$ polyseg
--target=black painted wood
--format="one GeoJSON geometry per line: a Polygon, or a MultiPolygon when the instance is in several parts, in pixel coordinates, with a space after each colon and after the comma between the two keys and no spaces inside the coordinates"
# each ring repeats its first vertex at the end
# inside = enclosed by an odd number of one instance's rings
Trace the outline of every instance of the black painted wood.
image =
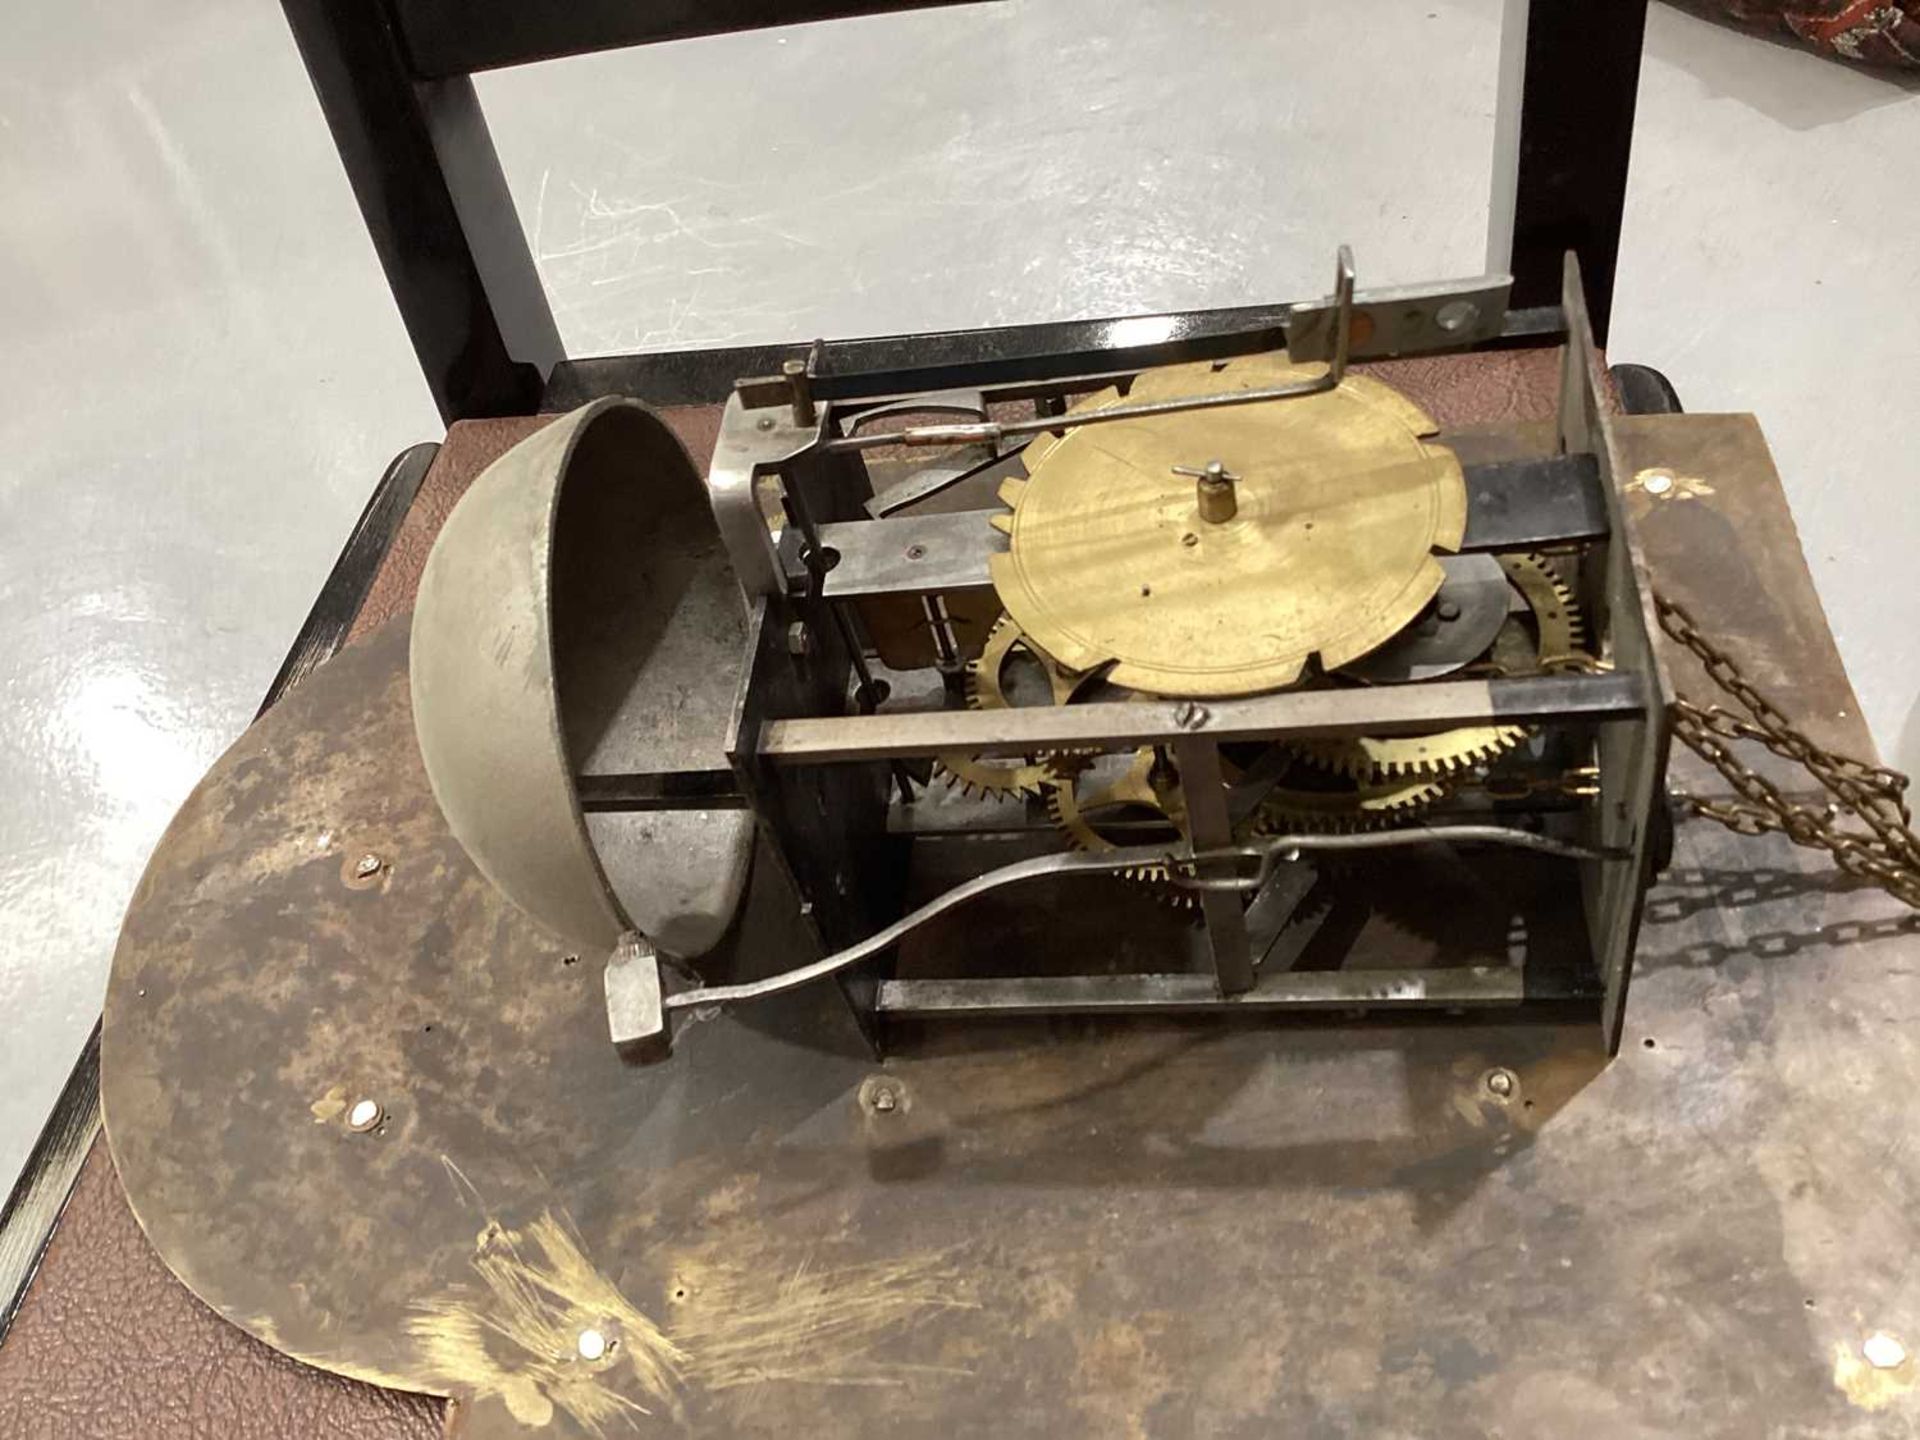
{"type": "Polygon", "coordinates": [[[979,0],[394,0],[394,10],[415,73],[422,77],[446,77],[560,57],[698,36],[965,3],[979,0]]]}
{"type": "Polygon", "coordinates": [[[1604,347],[1607,338],[1628,173],[1647,0],[1533,0],[1528,23],[1512,254],[1513,306],[1549,305],[1559,297],[1565,253],[1577,254],[1596,343],[1604,347]]]}
{"type": "MultiPolygon", "coordinates": [[[[957,0],[793,0],[655,0],[282,0],[424,371],[446,419],[533,412],[540,405],[538,376],[510,358],[497,297],[490,297],[446,169],[436,154],[422,87],[466,85],[472,71],[557,56],[697,35],[952,3],[957,0]]],[[[1566,250],[1578,252],[1589,286],[1596,332],[1604,341],[1619,238],[1646,0],[1541,0],[1533,5],[1526,54],[1514,231],[1515,310],[1548,310],[1557,303],[1561,261],[1566,250]]],[[[696,352],[563,363],[553,382],[554,394],[641,393],[655,404],[714,400],[738,377],[755,373],[793,347],[760,347],[751,352],[696,352]]],[[[464,198],[483,209],[500,202],[492,193],[464,198]]],[[[970,383],[933,373],[926,385],[970,383]]],[[[987,350],[1006,332],[983,332],[987,350]]],[[[863,344],[884,345],[905,337],[883,337],[863,344]]]]}
{"type": "Polygon", "coordinates": [[[422,89],[406,63],[399,36],[383,0],[283,0],[283,7],[394,297],[443,420],[530,413],[542,379],[535,368],[512,359],[499,318],[460,216],[449,177],[435,148],[422,89]]]}

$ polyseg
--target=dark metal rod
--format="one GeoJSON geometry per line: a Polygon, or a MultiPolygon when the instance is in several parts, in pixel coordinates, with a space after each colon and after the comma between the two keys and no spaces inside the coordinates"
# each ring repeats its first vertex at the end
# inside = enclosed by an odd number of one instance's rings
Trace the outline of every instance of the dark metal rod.
{"type": "MultiPolygon", "coordinates": [[[[1097,389],[1145,369],[1204,360],[1224,360],[1284,346],[1284,326],[1295,305],[1287,304],[826,341],[810,383],[816,400],[865,403],[962,388],[987,391],[989,401],[1048,397],[1063,387],[1097,389]],[[1148,344],[1133,338],[1145,333],[1166,337],[1148,344]]],[[[719,403],[729,397],[741,376],[778,372],[784,359],[807,352],[806,341],[761,346],[571,359],[556,366],[540,404],[545,412],[565,411],[604,395],[621,395],[661,406],[719,403]]],[[[1565,336],[1564,312],[1555,304],[1508,311],[1499,336],[1474,349],[1555,344],[1565,336]]]]}
{"type": "Polygon", "coordinates": [[[584,775],[576,778],[576,791],[583,811],[591,813],[661,810],[749,808],[751,802],[739,788],[738,779],[731,770],[683,771],[650,774],[584,775]]]}
{"type": "Polygon", "coordinates": [[[1286,863],[1277,865],[1265,884],[1254,894],[1248,906],[1245,919],[1257,967],[1268,976],[1290,968],[1296,962],[1319,927],[1310,920],[1304,926],[1291,923],[1300,917],[1301,905],[1322,879],[1318,867],[1308,863],[1286,863]]]}
{"type": "Polygon", "coordinates": [[[1046,417],[1006,423],[992,421],[928,425],[887,432],[865,432],[828,441],[825,448],[833,453],[899,446],[916,447],[992,444],[1006,440],[1094,425],[1311,396],[1337,389],[1340,377],[1332,368],[1312,380],[1256,390],[1218,392],[1135,404],[1116,405],[1059,417],[1046,417]]]}
{"type": "Polygon", "coordinates": [[[947,750],[995,756],[1074,748],[1125,748],[1173,741],[1202,732],[1217,742],[1243,739],[1416,733],[1465,725],[1575,720],[1619,721],[1645,718],[1644,685],[1636,674],[1556,675],[1283,693],[1235,700],[1123,702],[779,720],[764,725],[755,748],[760,759],[781,765],[940,755],[947,750]]]}

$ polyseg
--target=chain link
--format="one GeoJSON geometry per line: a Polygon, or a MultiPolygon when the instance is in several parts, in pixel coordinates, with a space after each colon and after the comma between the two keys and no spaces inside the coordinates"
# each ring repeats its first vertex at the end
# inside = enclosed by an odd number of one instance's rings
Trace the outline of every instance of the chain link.
{"type": "Polygon", "coordinates": [[[1894,770],[1848,757],[1815,744],[1746,678],[1734,660],[1705,636],[1684,607],[1657,594],[1653,601],[1661,629],[1700,660],[1710,680],[1749,712],[1744,715],[1716,704],[1703,706],[1681,696],[1674,701],[1674,735],[1717,771],[1739,798],[1721,803],[1680,797],[1687,811],[1714,820],[1741,835],[1784,834],[1796,844],[1828,851],[1842,870],[1873,882],[1907,904],[1920,908],[1920,845],[1905,796],[1909,778],[1894,770]],[[1834,799],[1820,809],[1789,800],[1775,784],[1746,765],[1730,747],[1736,741],[1754,742],[1805,770],[1834,799]]]}

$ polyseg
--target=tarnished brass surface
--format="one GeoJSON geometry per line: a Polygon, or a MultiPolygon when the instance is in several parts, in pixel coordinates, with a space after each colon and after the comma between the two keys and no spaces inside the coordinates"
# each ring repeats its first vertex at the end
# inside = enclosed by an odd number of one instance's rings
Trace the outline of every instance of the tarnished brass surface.
{"type": "MultiPolygon", "coordinates": [[[[1463,472],[1451,451],[1427,441],[1436,427],[1418,407],[1378,381],[1352,375],[1335,391],[1307,398],[1084,427],[1028,447],[1029,479],[1004,483],[1010,549],[990,562],[1002,603],[1032,641],[1072,671],[1112,664],[1112,682],[1161,695],[1243,695],[1289,684],[1313,658],[1330,670],[1382,645],[1418,614],[1444,579],[1435,555],[1457,549],[1467,516],[1463,472]],[[1213,460],[1235,477],[1233,515],[1217,522],[1201,517],[1196,479],[1175,470],[1203,468],[1213,460]]],[[[1310,378],[1318,369],[1267,355],[1229,364],[1171,367],[1139,376],[1126,399],[1143,401],[1216,389],[1248,389],[1310,378]]],[[[1093,409],[1119,401],[1108,391],[1085,403],[1093,409]]]]}
{"type": "MultiPolygon", "coordinates": [[[[1188,832],[1184,798],[1177,776],[1169,770],[1159,774],[1153,747],[1143,747],[1115,774],[1111,762],[1105,771],[1066,776],[1047,788],[1047,803],[1050,817],[1075,849],[1088,853],[1105,853],[1125,843],[1141,843],[1138,836],[1120,842],[1103,833],[1096,819],[1104,812],[1165,822],[1166,829],[1184,840],[1188,832]]],[[[1123,870],[1121,878],[1140,883],[1162,883],[1170,876],[1164,863],[1123,870]]]]}
{"type": "Polygon", "coordinates": [[[1447,783],[1423,777],[1400,777],[1364,782],[1338,776],[1340,783],[1325,788],[1297,783],[1282,784],[1269,793],[1256,815],[1256,828],[1263,833],[1321,830],[1344,832],[1388,827],[1413,820],[1450,793],[1447,783]]]}
{"type": "MultiPolygon", "coordinates": [[[[318,670],[219,761],[172,824],[128,913],[103,1024],[103,1105],[118,1168],[139,1221],[172,1270],[220,1314],[293,1357],[366,1381],[459,1396],[464,1437],[607,1436],[633,1427],[676,1433],[770,1434],[774,1418],[835,1434],[1111,1432],[1112,1381],[1077,1358],[1131,1324],[1159,1266],[1193,1275],[1188,1229],[1239,1233],[1219,1276],[1284,1242],[1296,1220],[1245,1197],[1290,1167],[1299,1127],[1192,1144],[1210,1112],[1268,1073],[1281,1038],[1258,1028],[1141,1023],[1084,1031],[1067,1047],[1042,1028],[967,1029],[875,1061],[831,986],[818,986],[684,1028],[671,1066],[628,1066],[609,1045],[597,967],[531,921],[484,879],[447,829],[412,746],[405,622],[399,622],[318,670]],[[1110,1254],[1133,1255],[1125,1284],[1100,1278],[1110,1254]],[[356,856],[380,859],[370,883],[357,883],[356,856]],[[883,1080],[896,1102],[884,1112],[870,1098],[883,1080]]],[[[1442,953],[1390,930],[1364,948],[1379,963],[1502,964],[1511,914],[1525,912],[1533,964],[1565,964],[1579,945],[1552,866],[1521,862],[1488,881],[1451,859],[1442,891],[1501,925],[1442,953]]],[[[1062,930],[1054,946],[1034,948],[1011,925],[1033,909],[984,903],[942,934],[988,956],[1045,967],[1076,964],[1132,897],[1090,882],[1039,912],[1062,930]]],[[[1436,1163],[1470,1177],[1498,1162],[1478,1136],[1510,1133],[1503,1123],[1448,1118],[1487,1062],[1451,1034],[1412,1064],[1431,1076],[1423,1126],[1383,1166],[1436,1163]]],[[[1185,923],[1153,906],[1122,924],[1124,949],[1165,966],[1185,923]]],[[[794,914],[760,907],[753,887],[742,923],[763,957],[794,945],[794,914]]],[[[1554,1042],[1572,1042],[1585,1075],[1600,1058],[1576,1033],[1502,1045],[1503,1064],[1561,1064],[1554,1042]]],[[[1255,1358],[1270,1348],[1271,1317],[1248,1310],[1232,1328],[1194,1341],[1255,1358]]],[[[1282,1304],[1265,1282],[1237,1287],[1235,1309],[1282,1304]]],[[[1542,1119],[1566,1085],[1542,1072],[1542,1119]]],[[[901,974],[941,961],[903,953],[901,974]]]]}

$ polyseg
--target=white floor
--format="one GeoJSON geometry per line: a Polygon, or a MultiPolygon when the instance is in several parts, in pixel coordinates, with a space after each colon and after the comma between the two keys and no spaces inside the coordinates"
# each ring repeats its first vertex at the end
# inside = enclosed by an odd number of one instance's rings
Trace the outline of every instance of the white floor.
{"type": "MultiPolygon", "coordinates": [[[[121,909],[170,814],[214,755],[245,725],[380,468],[402,446],[437,433],[434,416],[277,7],[238,1],[82,0],[20,11],[0,58],[0,785],[0,1184],[17,1170],[96,1012],[121,909]]],[[[693,43],[485,78],[480,88],[569,346],[575,353],[836,335],[1293,298],[1323,291],[1336,242],[1356,245],[1364,284],[1477,271],[1483,244],[1498,0],[1278,7],[1251,0],[1133,6],[1122,29],[1096,0],[1021,1],[693,43]]],[[[1905,578],[1920,539],[1907,402],[1920,349],[1920,194],[1912,183],[1920,94],[1655,7],[1612,350],[1666,369],[1691,409],[1754,409],[1772,437],[1831,616],[1883,751],[1920,767],[1920,599],[1905,578]]]]}

